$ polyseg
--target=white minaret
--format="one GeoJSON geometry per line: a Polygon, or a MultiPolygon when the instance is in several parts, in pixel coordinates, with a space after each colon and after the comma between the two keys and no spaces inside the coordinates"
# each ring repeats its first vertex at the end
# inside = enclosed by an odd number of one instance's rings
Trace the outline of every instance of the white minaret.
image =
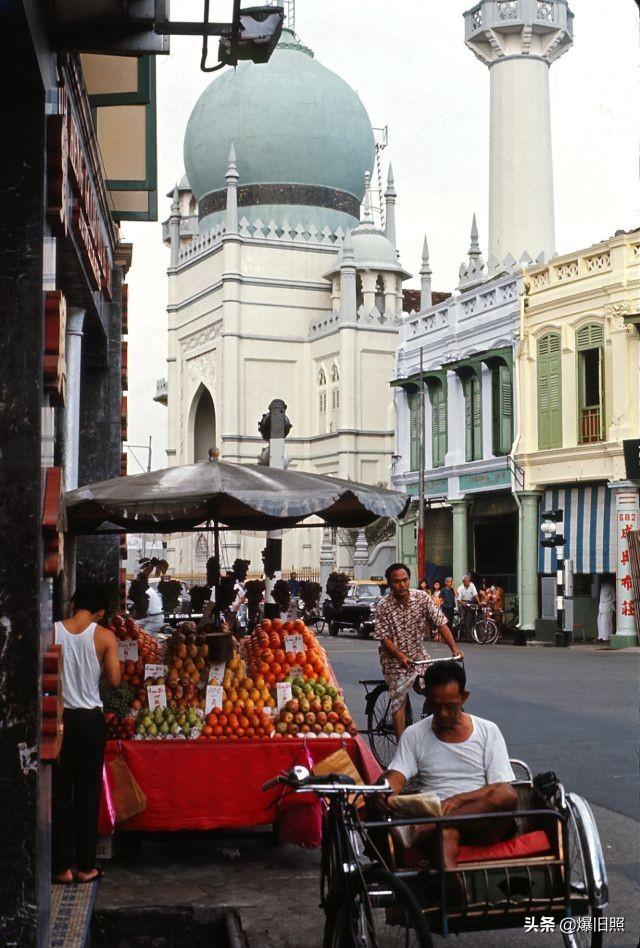
{"type": "Polygon", "coordinates": [[[489,254],[502,261],[508,253],[518,260],[526,250],[535,259],[542,251],[550,256],[555,250],[554,204],[549,85],[549,66],[572,45],[573,17],[566,0],[483,0],[464,14],[466,44],[490,70],[490,159],[489,254]]]}

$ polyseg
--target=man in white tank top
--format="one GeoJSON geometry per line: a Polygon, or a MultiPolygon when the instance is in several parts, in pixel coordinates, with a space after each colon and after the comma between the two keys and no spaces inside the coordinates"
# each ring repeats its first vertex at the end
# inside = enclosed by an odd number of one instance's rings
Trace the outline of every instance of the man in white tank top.
{"type": "Polygon", "coordinates": [[[55,643],[62,646],[63,738],[59,757],[53,769],[52,794],[52,879],[55,884],[90,883],[102,875],[95,865],[98,811],[100,798],[106,734],[99,685],[103,672],[109,685],[117,687],[122,681],[116,639],[113,632],[97,624],[104,616],[109,603],[105,590],[96,584],[78,587],[72,598],[74,610],[71,618],[55,624],[55,643]],[[72,868],[72,839],[75,843],[77,873],[72,868]]]}

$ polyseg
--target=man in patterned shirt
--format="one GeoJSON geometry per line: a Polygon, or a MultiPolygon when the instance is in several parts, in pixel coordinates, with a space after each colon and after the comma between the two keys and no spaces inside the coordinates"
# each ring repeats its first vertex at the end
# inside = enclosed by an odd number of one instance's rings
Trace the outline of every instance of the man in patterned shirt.
{"type": "Polygon", "coordinates": [[[454,656],[464,657],[457,646],[443,613],[428,594],[420,590],[410,589],[410,569],[403,564],[396,563],[390,566],[385,574],[391,593],[377,606],[374,637],[380,641],[380,657],[383,675],[389,688],[394,729],[398,740],[405,729],[405,707],[407,695],[417,675],[411,663],[428,658],[424,645],[424,636],[428,629],[437,631],[454,656]]]}

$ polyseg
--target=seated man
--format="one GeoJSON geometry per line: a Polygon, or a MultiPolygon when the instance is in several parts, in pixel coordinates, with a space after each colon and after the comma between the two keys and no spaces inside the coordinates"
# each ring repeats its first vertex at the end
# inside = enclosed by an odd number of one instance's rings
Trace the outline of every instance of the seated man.
{"type": "MultiPolygon", "coordinates": [[[[400,739],[397,751],[389,766],[386,776],[394,792],[387,798],[381,798],[381,807],[392,816],[397,797],[407,780],[418,776],[421,792],[435,792],[441,801],[442,814],[446,816],[506,812],[515,810],[518,802],[517,793],[510,783],[515,779],[504,739],[496,724],[467,713],[462,709],[469,696],[464,669],[458,663],[446,662],[430,666],[425,677],[426,700],[433,715],[407,728],[400,739]]],[[[463,843],[488,845],[510,837],[515,832],[515,820],[510,817],[485,821],[472,821],[448,824],[444,830],[444,868],[455,869],[459,845],[463,843]]],[[[422,846],[436,841],[435,825],[424,824],[416,827],[415,843],[422,846]]]]}

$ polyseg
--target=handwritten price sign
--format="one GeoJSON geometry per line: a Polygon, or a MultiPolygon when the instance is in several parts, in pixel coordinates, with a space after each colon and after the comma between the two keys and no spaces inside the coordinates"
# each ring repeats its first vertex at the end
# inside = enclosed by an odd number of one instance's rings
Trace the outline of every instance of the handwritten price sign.
{"type": "Polygon", "coordinates": [[[120,661],[138,661],[138,644],[136,640],[119,640],[117,644],[118,652],[118,657],[120,661]]]}
{"type": "Polygon", "coordinates": [[[148,678],[153,678],[164,677],[166,670],[166,666],[163,664],[155,664],[145,664],[144,669],[144,681],[148,678]]]}
{"type": "Polygon", "coordinates": [[[286,703],[292,699],[292,688],[290,682],[278,682],[276,685],[276,697],[278,710],[281,710],[286,704],[286,703]]]}
{"type": "Polygon", "coordinates": [[[148,703],[150,711],[156,708],[166,708],[167,706],[166,689],[164,685],[147,686],[148,703]]]}
{"type": "Polygon", "coordinates": [[[209,684],[222,684],[224,677],[226,666],[226,662],[220,662],[218,663],[212,663],[209,668],[209,684]]]}
{"type": "Polygon", "coordinates": [[[208,685],[206,690],[205,709],[205,714],[208,714],[214,708],[222,708],[222,704],[224,699],[223,690],[222,686],[212,685],[208,685]]]}
{"type": "Polygon", "coordinates": [[[293,634],[289,635],[284,636],[285,651],[289,651],[294,653],[303,652],[305,651],[303,639],[301,634],[293,634]]]}

